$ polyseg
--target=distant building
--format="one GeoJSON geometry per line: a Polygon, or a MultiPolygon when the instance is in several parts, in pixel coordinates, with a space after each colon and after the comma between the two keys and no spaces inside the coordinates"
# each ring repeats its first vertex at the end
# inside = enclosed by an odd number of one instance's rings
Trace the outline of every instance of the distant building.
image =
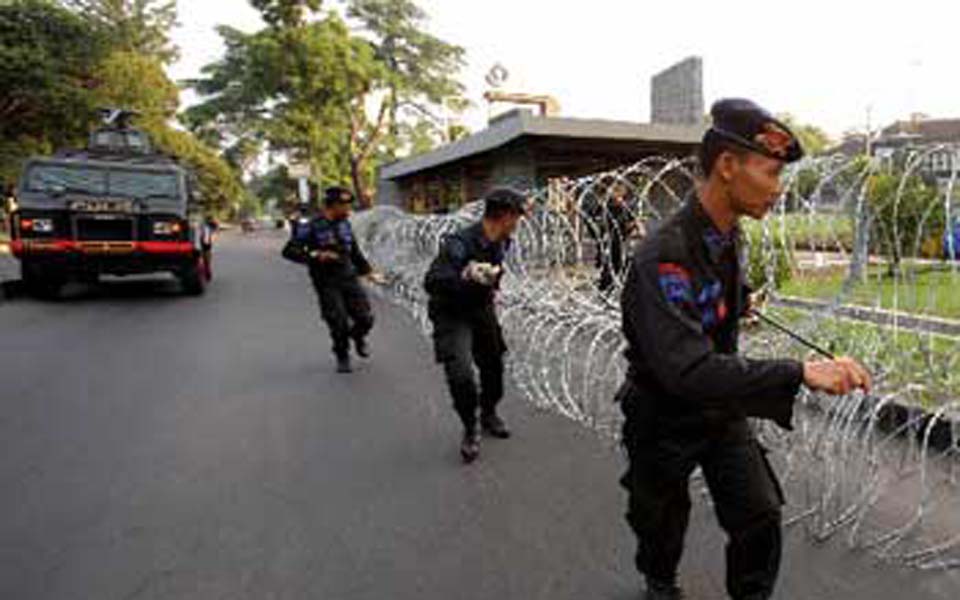
{"type": "Polygon", "coordinates": [[[682,158],[693,155],[705,130],[702,125],[670,125],[601,120],[592,120],[535,115],[528,110],[513,110],[493,118],[488,127],[468,137],[425,154],[382,166],[378,179],[377,204],[392,205],[416,212],[441,212],[483,197],[492,187],[507,185],[523,190],[540,189],[560,178],[573,178],[634,163],[651,156],[671,156],[682,158]]]}
{"type": "Polygon", "coordinates": [[[703,65],[701,57],[690,57],[653,76],[651,80],[651,122],[657,124],[697,125],[703,123],[705,111],[703,89],[703,65]]]}
{"type": "MultiPolygon", "coordinates": [[[[915,114],[908,120],[900,120],[884,128],[871,139],[869,144],[870,154],[887,166],[902,165],[910,155],[916,152],[926,154],[918,168],[919,174],[941,185],[948,183],[955,171],[960,170],[960,119],[931,119],[921,114],[915,114]]],[[[844,155],[851,157],[865,154],[868,147],[866,136],[861,133],[851,133],[846,136],[840,144],[830,149],[827,153],[844,155]]]]}
{"type": "Polygon", "coordinates": [[[883,129],[876,140],[872,142],[873,154],[886,161],[893,162],[913,151],[931,150],[937,146],[947,146],[926,154],[918,169],[922,174],[937,180],[941,184],[946,184],[960,165],[957,160],[957,153],[960,148],[960,119],[930,119],[922,115],[914,115],[910,120],[897,122],[883,129]]]}

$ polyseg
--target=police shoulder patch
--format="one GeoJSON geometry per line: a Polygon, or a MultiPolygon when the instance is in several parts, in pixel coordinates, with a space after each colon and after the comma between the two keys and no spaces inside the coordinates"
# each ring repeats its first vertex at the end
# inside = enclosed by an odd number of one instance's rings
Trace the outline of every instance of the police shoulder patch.
{"type": "Polygon", "coordinates": [[[660,262],[657,267],[659,287],[668,301],[679,306],[691,305],[695,300],[690,272],[680,264],[668,262],[660,262]]]}

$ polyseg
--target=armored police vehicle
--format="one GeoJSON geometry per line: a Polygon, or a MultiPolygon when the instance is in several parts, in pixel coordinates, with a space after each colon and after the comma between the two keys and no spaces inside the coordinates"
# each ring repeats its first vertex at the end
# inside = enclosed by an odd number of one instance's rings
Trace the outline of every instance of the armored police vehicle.
{"type": "Polygon", "coordinates": [[[147,134],[129,126],[135,112],[112,110],[104,112],[105,126],[92,133],[86,150],[63,150],[49,157],[35,157],[26,162],[16,190],[15,206],[11,216],[12,252],[20,260],[23,282],[33,293],[53,297],[69,280],[96,281],[101,274],[122,275],[167,272],[178,278],[185,294],[202,295],[210,277],[199,242],[199,197],[193,175],[170,157],[154,152],[147,134]]]}

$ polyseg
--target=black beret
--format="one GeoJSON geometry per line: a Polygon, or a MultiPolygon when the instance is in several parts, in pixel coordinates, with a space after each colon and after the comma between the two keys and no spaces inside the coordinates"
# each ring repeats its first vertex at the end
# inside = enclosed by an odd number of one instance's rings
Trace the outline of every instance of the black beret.
{"type": "Polygon", "coordinates": [[[339,186],[332,186],[325,189],[324,204],[327,206],[332,206],[338,204],[352,204],[353,200],[353,196],[349,189],[339,186]]]}
{"type": "Polygon", "coordinates": [[[704,141],[719,138],[748,150],[788,163],[797,161],[804,156],[804,151],[794,133],[783,123],[775,118],[767,111],[750,100],[733,98],[718,100],[711,108],[712,126],[705,134],[704,141]]]}
{"type": "Polygon", "coordinates": [[[494,189],[485,196],[485,205],[488,209],[492,208],[499,209],[506,209],[521,214],[526,212],[528,203],[525,195],[515,189],[504,187],[494,189]]]}

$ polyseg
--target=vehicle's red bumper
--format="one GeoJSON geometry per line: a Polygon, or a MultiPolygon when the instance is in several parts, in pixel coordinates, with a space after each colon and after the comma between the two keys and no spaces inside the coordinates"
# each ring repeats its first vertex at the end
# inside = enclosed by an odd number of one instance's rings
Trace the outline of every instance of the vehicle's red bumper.
{"type": "Polygon", "coordinates": [[[11,251],[16,257],[33,256],[44,256],[68,254],[91,255],[141,255],[182,256],[189,255],[195,252],[195,248],[190,241],[140,241],[118,242],[82,241],[62,239],[31,239],[25,240],[19,239],[11,242],[11,251]]]}

